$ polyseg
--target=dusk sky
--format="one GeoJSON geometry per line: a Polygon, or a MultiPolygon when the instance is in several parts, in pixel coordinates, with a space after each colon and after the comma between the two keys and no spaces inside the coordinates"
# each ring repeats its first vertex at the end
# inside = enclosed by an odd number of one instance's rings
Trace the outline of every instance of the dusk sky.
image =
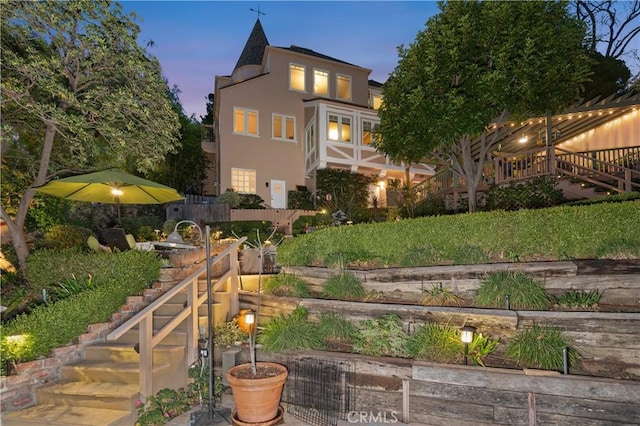
{"type": "Polygon", "coordinates": [[[249,9],[261,10],[260,20],[270,45],[287,47],[297,45],[372,70],[370,78],[383,83],[394,69],[398,61],[397,48],[401,44],[407,46],[414,41],[416,34],[423,29],[428,18],[439,11],[436,1],[183,1],[121,1],[125,12],[135,12],[139,17],[140,33],[139,42],[143,45],[152,40],[155,45],[147,50],[160,60],[164,76],[168,79],[170,86],[177,85],[181,92],[180,99],[186,114],[199,120],[205,113],[207,95],[213,92],[214,75],[230,75],[257,19],[257,14],[249,9]]]}

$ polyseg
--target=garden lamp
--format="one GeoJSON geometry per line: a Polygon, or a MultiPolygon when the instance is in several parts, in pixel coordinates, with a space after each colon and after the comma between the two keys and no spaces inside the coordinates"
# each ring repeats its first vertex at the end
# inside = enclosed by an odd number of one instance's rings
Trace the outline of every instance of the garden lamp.
{"type": "Polygon", "coordinates": [[[174,231],[170,233],[167,237],[166,241],[169,243],[173,243],[184,244],[184,241],[178,231],[178,226],[184,223],[189,223],[193,226],[197,228],[199,232],[199,241],[203,241],[202,234],[202,230],[199,225],[195,222],[190,220],[183,220],[178,222],[175,226],[174,231]]]}
{"type": "Polygon", "coordinates": [[[254,375],[257,374],[255,356],[254,326],[256,319],[256,315],[254,311],[250,310],[245,313],[245,318],[244,318],[249,330],[249,344],[251,364],[252,372],[254,375]]]}
{"type": "Polygon", "coordinates": [[[460,328],[461,334],[461,341],[465,344],[464,353],[464,364],[467,365],[468,363],[468,345],[473,341],[476,328],[472,326],[467,325],[460,328]]]}

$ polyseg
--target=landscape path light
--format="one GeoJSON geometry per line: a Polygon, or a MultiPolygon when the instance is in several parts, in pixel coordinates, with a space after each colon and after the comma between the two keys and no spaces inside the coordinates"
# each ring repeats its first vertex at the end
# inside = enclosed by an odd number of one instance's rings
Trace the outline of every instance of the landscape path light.
{"type": "Polygon", "coordinates": [[[472,326],[466,325],[460,329],[461,333],[461,341],[465,344],[464,351],[464,364],[467,365],[468,363],[468,347],[469,343],[473,342],[475,331],[476,333],[476,328],[472,326]]]}

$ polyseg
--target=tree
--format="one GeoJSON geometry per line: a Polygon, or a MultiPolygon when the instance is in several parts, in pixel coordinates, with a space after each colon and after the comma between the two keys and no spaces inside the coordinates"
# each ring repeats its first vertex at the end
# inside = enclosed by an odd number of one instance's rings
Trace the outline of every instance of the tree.
{"type": "Polygon", "coordinates": [[[386,153],[387,146],[395,146],[390,155],[395,155],[406,147],[427,157],[431,153],[447,164],[466,181],[470,212],[476,209],[475,193],[490,149],[496,142],[499,132],[485,133],[487,125],[508,113],[512,120],[531,115],[548,115],[560,110],[576,99],[581,85],[587,77],[589,65],[586,51],[583,47],[584,24],[568,13],[567,2],[484,2],[440,2],[440,12],[428,20],[426,27],[409,47],[400,49],[400,60],[390,79],[390,89],[383,87],[384,102],[380,112],[383,144],[378,146],[386,153]]]}
{"type": "Polygon", "coordinates": [[[158,61],[136,43],[139,29],[135,22],[135,15],[124,15],[120,5],[106,0],[76,0],[60,2],[4,1],[0,12],[2,28],[1,48],[2,92],[2,173],[12,168],[13,153],[20,153],[30,182],[21,195],[14,213],[10,213],[3,196],[0,216],[8,225],[23,273],[29,251],[24,232],[25,217],[34,196],[33,186],[41,185],[57,174],[72,171],[86,171],[98,168],[131,164],[142,173],[153,169],[177,144],[178,119],[169,101],[158,61]],[[32,156],[32,161],[24,161],[26,155],[32,156]]]}
{"type": "MultiPolygon", "coordinates": [[[[584,22],[587,28],[586,45],[594,61],[592,79],[585,85],[583,96],[589,101],[597,96],[606,97],[612,94],[620,92],[627,88],[631,78],[631,71],[623,59],[627,58],[630,64],[635,63],[636,70],[640,64],[637,47],[632,42],[640,33],[640,1],[636,0],[632,1],[616,2],[608,0],[593,1],[575,0],[572,3],[576,16],[584,22]]],[[[640,78],[639,74],[636,79],[640,78]]]]}
{"type": "Polygon", "coordinates": [[[577,17],[587,24],[587,46],[590,52],[600,51],[606,57],[621,59],[626,55],[633,53],[637,54],[637,47],[630,50],[632,40],[640,34],[640,1],[636,0],[619,2],[610,0],[589,1],[575,0],[573,6],[577,17]]]}
{"type": "Polygon", "coordinates": [[[174,188],[183,193],[196,194],[202,194],[203,182],[206,178],[206,173],[209,162],[201,147],[201,125],[194,120],[193,116],[190,118],[186,116],[179,98],[180,91],[176,85],[169,92],[169,97],[172,101],[174,109],[178,114],[180,126],[180,147],[175,152],[167,154],[166,158],[153,173],[146,175],[151,179],[174,188]]]}

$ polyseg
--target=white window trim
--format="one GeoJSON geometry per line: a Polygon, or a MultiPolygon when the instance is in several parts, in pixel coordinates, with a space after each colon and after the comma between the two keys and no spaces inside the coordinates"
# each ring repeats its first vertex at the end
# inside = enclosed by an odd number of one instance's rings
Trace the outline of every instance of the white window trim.
{"type": "Polygon", "coordinates": [[[287,142],[296,143],[297,141],[296,120],[295,116],[277,113],[272,113],[272,139],[275,140],[287,142]],[[274,121],[276,116],[282,117],[282,133],[283,137],[275,137],[275,130],[274,121]],[[286,138],[286,119],[288,118],[293,119],[293,123],[294,135],[293,139],[286,138]]]}
{"type": "Polygon", "coordinates": [[[326,119],[327,136],[326,137],[328,142],[334,143],[345,144],[354,144],[354,117],[350,115],[333,112],[327,112],[326,119]],[[330,118],[331,114],[338,117],[338,133],[339,139],[334,140],[329,137],[329,130],[330,118]],[[349,123],[351,140],[346,140],[342,138],[342,118],[349,118],[349,123]]]}
{"type": "Polygon", "coordinates": [[[293,62],[290,62],[287,69],[288,75],[288,86],[289,90],[302,93],[307,93],[306,86],[306,67],[305,65],[293,62]],[[298,89],[292,87],[291,82],[291,67],[294,66],[302,68],[303,74],[303,86],[304,86],[302,90],[298,89]]]}
{"type": "Polygon", "coordinates": [[[233,106],[233,122],[232,124],[233,134],[254,137],[259,137],[260,131],[260,122],[259,111],[257,110],[241,107],[233,106]],[[236,132],[236,122],[235,124],[236,112],[238,110],[243,111],[245,119],[243,124],[245,124],[243,132],[236,132]],[[249,112],[256,112],[256,134],[249,133],[248,130],[249,120],[248,118],[249,112]]]}
{"type": "Polygon", "coordinates": [[[331,74],[329,70],[322,69],[318,68],[314,68],[313,71],[313,94],[317,96],[326,97],[330,97],[331,92],[330,83],[330,76],[331,74]],[[317,93],[315,90],[315,85],[316,71],[326,73],[327,75],[327,90],[326,94],[317,93]]]}
{"type": "Polygon", "coordinates": [[[246,194],[255,194],[257,190],[257,174],[256,170],[232,167],[231,170],[231,185],[234,190],[235,191],[239,193],[246,194]],[[253,181],[254,192],[249,192],[236,188],[233,186],[234,176],[234,172],[252,172],[254,180],[253,181]]]}
{"type": "Polygon", "coordinates": [[[336,99],[341,100],[347,101],[351,101],[352,99],[352,95],[353,81],[351,75],[343,74],[338,74],[340,73],[336,74],[336,99]],[[340,79],[340,77],[348,78],[349,82],[349,97],[347,98],[343,98],[338,96],[339,90],[339,86],[338,82],[340,79]]]}

